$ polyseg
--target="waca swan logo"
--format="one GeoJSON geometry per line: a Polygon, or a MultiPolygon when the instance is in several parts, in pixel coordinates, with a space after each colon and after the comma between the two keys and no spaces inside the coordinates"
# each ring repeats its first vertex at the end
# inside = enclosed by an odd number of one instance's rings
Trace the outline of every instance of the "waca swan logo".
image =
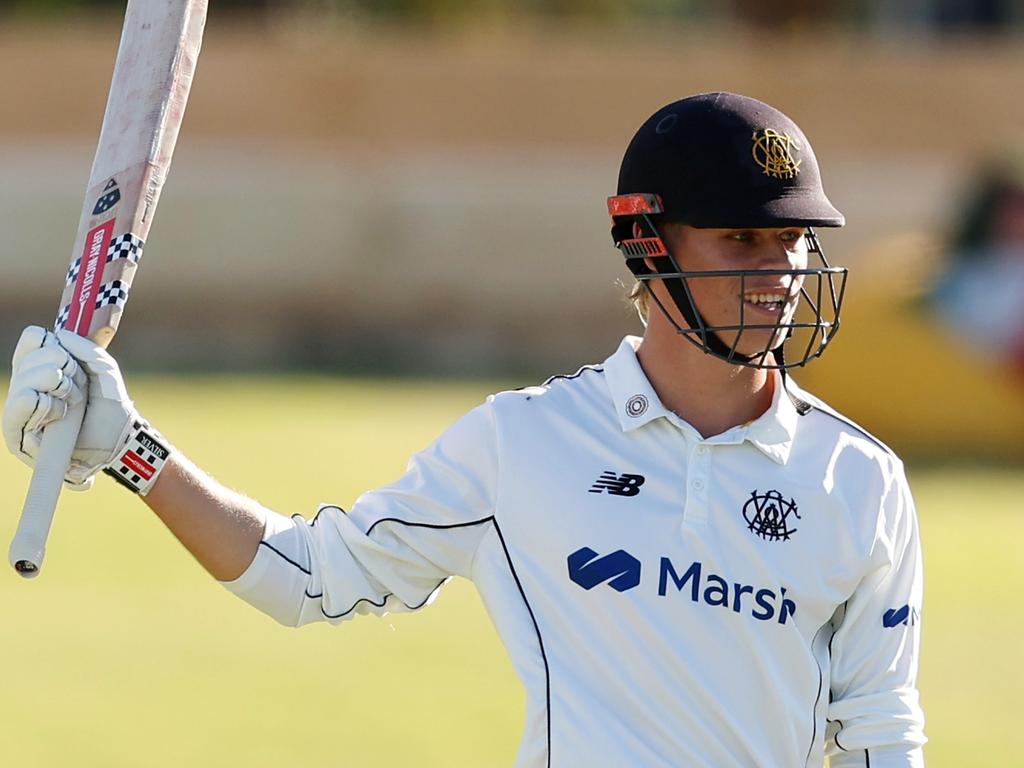
{"type": "Polygon", "coordinates": [[[745,504],[742,511],[749,530],[764,540],[773,541],[788,540],[797,529],[789,523],[790,516],[801,519],[795,500],[791,498],[787,501],[778,490],[770,490],[763,494],[755,490],[745,504]]]}

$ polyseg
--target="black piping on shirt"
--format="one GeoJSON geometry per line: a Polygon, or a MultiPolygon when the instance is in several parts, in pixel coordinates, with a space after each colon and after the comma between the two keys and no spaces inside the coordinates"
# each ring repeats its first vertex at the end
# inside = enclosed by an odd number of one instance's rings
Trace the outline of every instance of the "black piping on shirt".
{"type": "Polygon", "coordinates": [[[311,571],[301,565],[287,556],[267,542],[265,541],[260,541],[258,545],[267,547],[270,550],[284,560],[295,567],[307,576],[312,576],[311,571]]]}
{"type": "MultiPolygon", "coordinates": [[[[835,628],[829,642],[828,650],[830,658],[832,653],[832,644],[839,628],[835,628]]],[[[845,617],[848,601],[848,600],[841,605],[842,615],[839,619],[840,626],[845,617]]],[[[844,752],[848,751],[842,746],[838,740],[838,731],[833,739],[837,747],[844,752]]],[[[843,724],[841,720],[829,720],[826,718],[827,722],[835,722],[839,724],[839,730],[841,731],[843,727],[843,724]]],[[[831,704],[832,698],[832,691],[830,690],[829,695],[831,704]]]]}
{"type": "MultiPolygon", "coordinates": [[[[812,708],[812,735],[805,761],[805,765],[809,761],[817,735],[816,729],[817,723],[817,707],[821,697],[823,687],[824,673],[815,655],[815,661],[819,674],[819,683],[817,693],[812,708]]],[[[814,645],[818,636],[822,631],[830,626],[831,622],[827,622],[821,626],[812,639],[811,648],[812,656],[814,656],[814,645]]],[[[831,646],[831,637],[829,644],[831,646]]]]}
{"type": "Polygon", "coordinates": [[[560,374],[552,376],[543,382],[542,386],[547,386],[557,380],[572,380],[579,377],[584,373],[590,371],[598,373],[602,373],[604,370],[603,366],[597,365],[585,365],[572,374],[560,374]]]}
{"type": "MultiPolygon", "coordinates": [[[[374,522],[366,532],[367,537],[377,525],[384,522],[392,522],[411,527],[419,527],[443,530],[474,526],[489,522],[493,524],[504,553],[509,570],[526,607],[535,631],[545,671],[545,702],[547,755],[546,768],[551,766],[551,699],[550,670],[539,625],[514,566],[510,553],[500,528],[494,516],[489,516],[480,520],[444,525],[407,521],[396,518],[382,518],[374,522]]],[[[382,607],[393,593],[388,593],[382,597],[382,603],[377,603],[368,598],[360,598],[349,610],[337,615],[326,614],[321,603],[320,611],[328,619],[342,618],[356,608],[360,602],[368,602],[377,607],[382,607]]],[[[310,571],[300,565],[266,542],[261,540],[261,544],[306,575],[311,575],[310,571]]],[[[420,604],[413,606],[403,603],[410,611],[421,608],[444,583],[445,579],[432,589],[420,604]]],[[[313,599],[321,599],[323,595],[312,595],[304,590],[306,597],[313,599]]],[[[326,506],[320,509],[332,508],[344,512],[340,507],[326,506]]],[[[312,526],[316,521],[316,517],[308,524],[312,526]]]]}
{"type": "Polygon", "coordinates": [[[550,670],[539,626],[524,589],[516,571],[503,535],[496,519],[493,519],[494,527],[505,554],[509,569],[515,581],[534,626],[545,671],[545,700],[547,753],[546,762],[547,768],[551,767],[551,719],[550,670]]]}
{"type": "Polygon", "coordinates": [[[844,424],[881,449],[887,454],[896,458],[895,452],[888,446],[869,432],[855,422],[829,407],[816,404],[811,408],[819,413],[826,415],[844,424]]]}

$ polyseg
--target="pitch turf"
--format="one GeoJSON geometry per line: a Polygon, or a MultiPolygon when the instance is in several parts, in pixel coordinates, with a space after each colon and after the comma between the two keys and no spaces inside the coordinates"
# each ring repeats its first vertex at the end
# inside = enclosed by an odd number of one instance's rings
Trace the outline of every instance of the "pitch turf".
{"type": "MultiPolygon", "coordinates": [[[[89,495],[64,494],[41,578],[25,584],[8,569],[0,580],[4,693],[0,698],[0,764],[51,767],[304,766],[511,766],[522,723],[523,695],[471,586],[456,580],[445,589],[435,605],[420,613],[287,630],[252,610],[212,582],[140,503],[105,479],[89,495]]],[[[407,457],[486,393],[485,385],[387,383],[320,379],[204,378],[194,382],[145,380],[130,383],[141,409],[204,468],[281,512],[311,514],[320,500],[349,505],[361,491],[400,475],[407,457]]],[[[1013,731],[1024,676],[1015,654],[1023,623],[1018,592],[1024,584],[1024,566],[1016,553],[1024,532],[1024,472],[992,469],[910,468],[922,520],[928,581],[924,618],[925,642],[921,687],[929,719],[929,767],[1007,765],[1017,757],[1013,731]]],[[[14,459],[3,458],[0,471],[9,509],[2,539],[9,541],[28,475],[14,459]]]]}

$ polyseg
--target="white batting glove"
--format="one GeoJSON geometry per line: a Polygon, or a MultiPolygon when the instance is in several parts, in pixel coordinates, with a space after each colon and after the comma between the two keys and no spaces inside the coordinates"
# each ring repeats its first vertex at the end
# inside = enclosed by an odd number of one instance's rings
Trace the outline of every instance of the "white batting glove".
{"type": "Polygon", "coordinates": [[[85,415],[65,480],[66,487],[76,490],[86,490],[92,486],[96,473],[103,470],[134,491],[144,495],[152,485],[169,456],[169,445],[138,413],[129,396],[117,363],[104,349],[87,339],[67,331],[51,332],[39,327],[28,327],[23,333],[13,354],[11,383],[3,415],[3,433],[8,449],[30,466],[34,467],[44,427],[64,417],[69,404],[86,397],[85,415]]]}

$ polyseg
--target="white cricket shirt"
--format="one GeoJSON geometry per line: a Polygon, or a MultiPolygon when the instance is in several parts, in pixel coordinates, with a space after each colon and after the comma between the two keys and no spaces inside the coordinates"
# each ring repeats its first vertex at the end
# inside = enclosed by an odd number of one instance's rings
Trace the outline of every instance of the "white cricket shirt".
{"type": "Polygon", "coordinates": [[[516,764],[521,768],[821,766],[827,752],[834,768],[922,766],[923,720],[915,687],[922,591],[921,563],[914,508],[901,463],[888,449],[787,380],[762,418],[707,439],[661,404],[634,356],[637,339],[629,336],[607,361],[537,387],[492,396],[413,458],[400,481],[360,496],[350,512],[324,505],[312,522],[272,514],[253,564],[227,588],[286,625],[425,607],[448,578],[456,574],[474,581],[527,691],[526,727],[516,764]]]}

